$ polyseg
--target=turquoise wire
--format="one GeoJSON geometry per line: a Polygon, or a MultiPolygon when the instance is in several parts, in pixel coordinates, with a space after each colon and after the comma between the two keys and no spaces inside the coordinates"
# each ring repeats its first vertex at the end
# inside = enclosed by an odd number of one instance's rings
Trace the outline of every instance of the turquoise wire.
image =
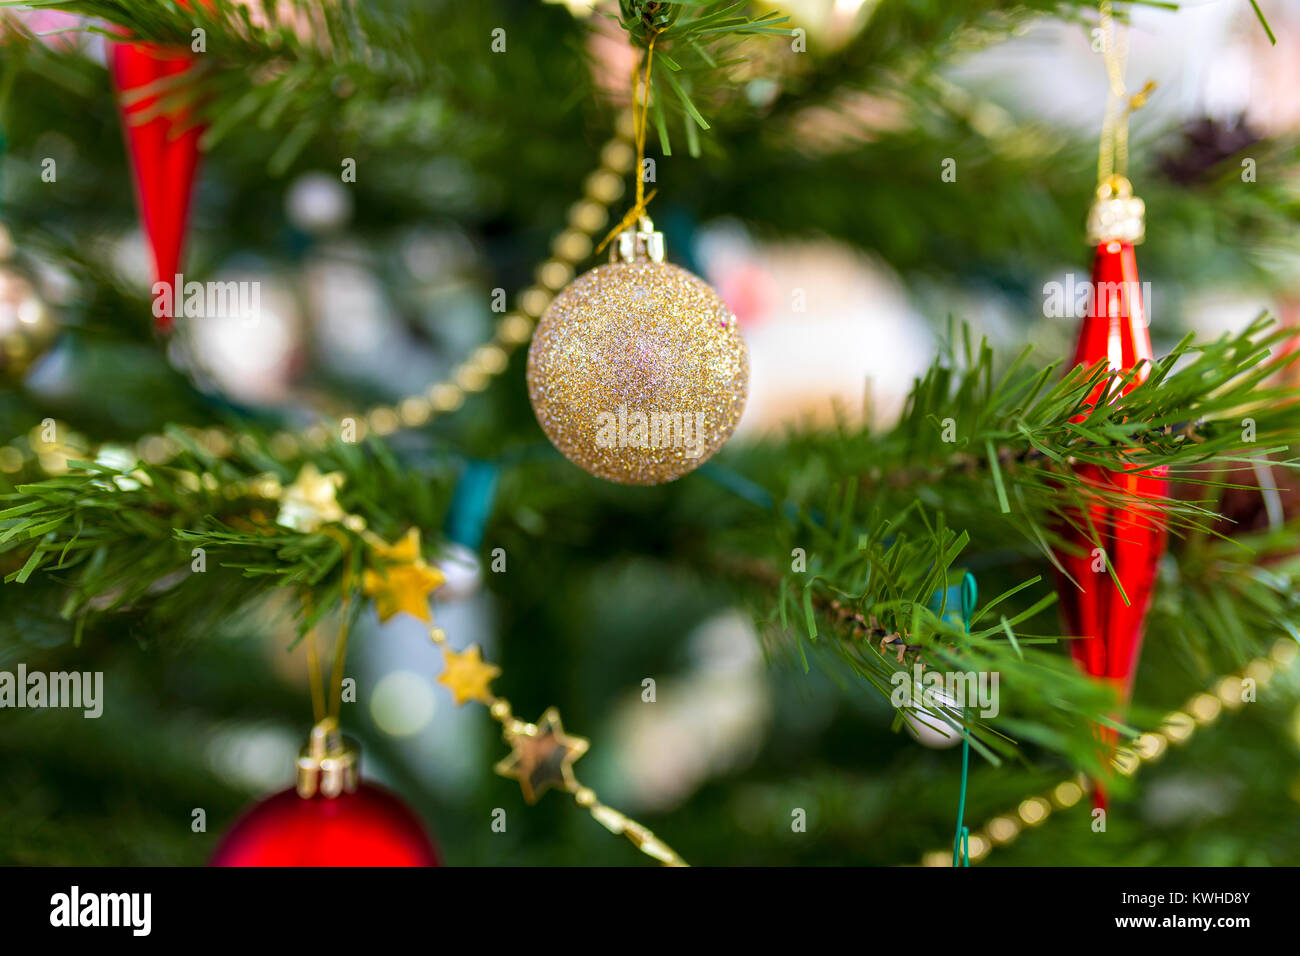
{"type": "Polygon", "coordinates": [[[956,833],[954,838],[953,855],[953,867],[970,866],[969,849],[969,828],[963,825],[968,779],[969,753],[969,738],[963,729],[962,756],[962,769],[956,833]]]}
{"type": "MultiPolygon", "coordinates": [[[[969,828],[964,825],[964,815],[968,783],[970,743],[969,731],[963,727],[962,732],[962,765],[957,822],[953,848],[953,867],[970,867],[969,842],[969,828]]],[[[968,634],[978,595],[976,580],[973,575],[967,572],[962,581],[960,596],[961,616],[968,634]]]]}

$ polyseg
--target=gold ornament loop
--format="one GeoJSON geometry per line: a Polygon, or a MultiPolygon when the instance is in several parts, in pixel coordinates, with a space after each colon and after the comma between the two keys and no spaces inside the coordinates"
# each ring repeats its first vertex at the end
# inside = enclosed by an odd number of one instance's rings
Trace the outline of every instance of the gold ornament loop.
{"type": "Polygon", "coordinates": [[[665,243],[663,234],[655,229],[653,222],[647,215],[641,215],[635,228],[628,229],[618,234],[617,240],[610,250],[610,263],[620,262],[628,264],[647,261],[663,263],[665,255],[665,243]]]}
{"type": "Polygon", "coordinates": [[[1132,113],[1145,106],[1156,85],[1154,81],[1147,81],[1137,93],[1130,96],[1125,85],[1124,75],[1128,52],[1127,34],[1116,29],[1111,0],[1101,0],[1099,7],[1099,22],[1101,49],[1108,80],[1108,93],[1099,147],[1098,180],[1104,185],[1114,174],[1122,177],[1127,174],[1129,147],[1129,121],[1132,113]]]}
{"type": "Polygon", "coordinates": [[[635,130],[634,138],[635,148],[635,203],[622,219],[606,236],[596,249],[597,253],[601,252],[614,238],[640,219],[645,218],[646,209],[658,190],[645,195],[644,159],[648,112],[650,106],[652,69],[656,36],[652,36],[647,47],[644,82],[641,77],[639,67],[633,72],[633,111],[635,130]],[[644,84],[644,98],[640,95],[644,84]]]}

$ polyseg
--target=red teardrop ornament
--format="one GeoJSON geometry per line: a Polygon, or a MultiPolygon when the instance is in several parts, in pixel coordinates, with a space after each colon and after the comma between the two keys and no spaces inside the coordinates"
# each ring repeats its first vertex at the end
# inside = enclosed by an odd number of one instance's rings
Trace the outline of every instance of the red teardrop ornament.
{"type": "MultiPolygon", "coordinates": [[[[132,43],[110,43],[110,71],[119,96],[123,130],[134,175],[136,197],[145,234],[151,250],[155,282],[173,283],[180,266],[203,128],[183,111],[150,116],[157,107],[158,95],[143,90],[191,68],[197,58],[187,50],[132,43]]],[[[170,330],[172,317],[161,316],[155,320],[160,331],[170,330]]]]}
{"type": "MultiPolygon", "coordinates": [[[[1076,663],[1088,674],[1113,683],[1124,702],[1130,695],[1158,566],[1166,545],[1166,530],[1159,503],[1168,494],[1165,468],[1130,474],[1082,464],[1075,472],[1098,493],[1086,512],[1070,516],[1081,528],[1063,528],[1063,535],[1078,553],[1057,554],[1066,574],[1057,577],[1065,633],[1077,638],[1069,643],[1076,663]],[[1093,550],[1101,546],[1114,578],[1093,550]],[[1097,538],[1087,533],[1089,520],[1097,538]]],[[[1090,401],[1110,401],[1146,380],[1153,356],[1133,243],[1109,239],[1097,245],[1092,276],[1091,306],[1082,323],[1073,363],[1090,367],[1103,359],[1116,374],[1139,368],[1133,378],[1121,384],[1117,376],[1100,382],[1090,401]]],[[[1114,743],[1114,731],[1098,728],[1108,750],[1114,743]]],[[[1106,796],[1099,786],[1094,797],[1097,804],[1105,807],[1106,796]]]]}

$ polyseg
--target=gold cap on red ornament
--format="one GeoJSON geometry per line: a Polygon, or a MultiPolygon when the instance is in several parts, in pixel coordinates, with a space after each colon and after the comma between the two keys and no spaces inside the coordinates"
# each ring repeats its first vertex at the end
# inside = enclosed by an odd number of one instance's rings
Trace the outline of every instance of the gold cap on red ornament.
{"type": "Polygon", "coordinates": [[[1131,183],[1123,176],[1111,176],[1098,187],[1096,197],[1089,213],[1087,227],[1089,244],[1096,245],[1112,241],[1134,244],[1142,243],[1144,236],[1145,203],[1134,195],[1131,183]]]}
{"type": "Polygon", "coordinates": [[[336,797],[345,792],[356,791],[359,781],[359,747],[355,741],[342,735],[336,718],[329,717],[319,722],[312,728],[308,741],[300,752],[297,762],[296,793],[305,800],[318,795],[328,798],[336,797]]]}

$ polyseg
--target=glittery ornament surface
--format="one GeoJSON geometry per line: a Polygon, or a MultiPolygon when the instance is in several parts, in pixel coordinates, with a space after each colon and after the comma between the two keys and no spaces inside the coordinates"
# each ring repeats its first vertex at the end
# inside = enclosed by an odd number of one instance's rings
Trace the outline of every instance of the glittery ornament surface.
{"type": "Polygon", "coordinates": [[[684,269],[659,261],[603,264],[576,279],[553,301],[538,325],[529,351],[527,373],[529,392],[536,415],[549,438],[568,459],[594,475],[625,484],[649,485],[670,481],[690,471],[712,456],[734,431],[743,410],[748,384],[748,357],[734,316],[709,285],[684,269]]]}

